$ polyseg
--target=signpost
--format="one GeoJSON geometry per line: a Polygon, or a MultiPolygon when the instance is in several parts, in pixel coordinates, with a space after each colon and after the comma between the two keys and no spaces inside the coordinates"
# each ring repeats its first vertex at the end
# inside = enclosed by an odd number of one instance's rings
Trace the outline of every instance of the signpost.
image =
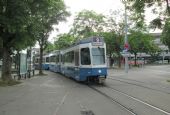
{"type": "MultiPolygon", "coordinates": [[[[127,52],[129,47],[128,43],[127,32],[128,31],[127,28],[127,17],[126,4],[126,0],[121,0],[124,2],[125,6],[125,34],[124,43],[124,47],[126,52],[124,52],[128,54],[128,52],[127,52]]],[[[129,66],[128,65],[128,55],[125,55],[125,72],[128,73],[129,66]]]]}

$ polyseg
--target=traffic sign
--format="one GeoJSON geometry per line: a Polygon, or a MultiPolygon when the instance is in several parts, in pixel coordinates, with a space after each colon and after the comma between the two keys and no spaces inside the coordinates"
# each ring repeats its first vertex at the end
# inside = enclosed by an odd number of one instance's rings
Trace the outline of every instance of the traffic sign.
{"type": "Polygon", "coordinates": [[[124,46],[125,49],[129,49],[129,44],[127,43],[125,43],[124,46]]]}
{"type": "Polygon", "coordinates": [[[127,51],[131,48],[130,47],[128,43],[125,43],[124,46],[124,50],[128,50],[127,51]]]}

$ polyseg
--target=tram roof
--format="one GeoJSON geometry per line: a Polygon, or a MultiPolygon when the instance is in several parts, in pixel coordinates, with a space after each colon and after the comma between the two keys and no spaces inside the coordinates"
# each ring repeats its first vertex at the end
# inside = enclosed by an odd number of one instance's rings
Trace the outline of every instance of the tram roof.
{"type": "Polygon", "coordinates": [[[80,40],[79,40],[74,44],[76,45],[81,44],[90,43],[95,42],[93,41],[99,38],[100,42],[104,42],[103,37],[93,36],[91,37],[80,40]]]}
{"type": "Polygon", "coordinates": [[[99,38],[99,42],[97,42],[102,44],[105,43],[103,37],[97,36],[93,36],[91,37],[90,37],[79,40],[68,47],[64,49],[60,50],[62,51],[63,50],[67,50],[69,48],[82,44],[91,43],[95,43],[95,41],[94,40],[98,38],[99,38]]]}

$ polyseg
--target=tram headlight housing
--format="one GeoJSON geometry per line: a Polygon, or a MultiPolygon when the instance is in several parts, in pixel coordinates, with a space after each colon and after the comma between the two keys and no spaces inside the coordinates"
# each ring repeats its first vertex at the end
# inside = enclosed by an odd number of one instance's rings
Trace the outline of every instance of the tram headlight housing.
{"type": "Polygon", "coordinates": [[[98,73],[102,73],[102,71],[100,70],[98,70],[98,73]]]}

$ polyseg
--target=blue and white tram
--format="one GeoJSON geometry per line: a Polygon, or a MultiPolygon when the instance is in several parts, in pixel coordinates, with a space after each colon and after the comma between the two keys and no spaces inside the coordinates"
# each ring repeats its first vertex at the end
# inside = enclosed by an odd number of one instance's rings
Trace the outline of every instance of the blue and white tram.
{"type": "MultiPolygon", "coordinates": [[[[43,60],[42,65],[42,69],[45,70],[49,70],[49,55],[45,55],[44,54],[43,58],[42,62],[43,60]]],[[[40,57],[38,56],[39,57],[35,57],[35,66],[34,64],[35,68],[35,69],[39,69],[39,65],[40,57]]]]}
{"type": "Polygon", "coordinates": [[[49,70],[55,72],[60,72],[61,70],[60,71],[61,61],[61,56],[60,52],[62,51],[57,50],[55,51],[54,51],[50,54],[49,55],[50,59],[49,70]]]}
{"type": "Polygon", "coordinates": [[[43,59],[42,68],[45,70],[49,70],[49,55],[48,54],[44,56],[43,55],[43,59]]]}
{"type": "Polygon", "coordinates": [[[55,52],[53,52],[49,54],[49,70],[53,72],[55,71],[54,65],[55,67],[55,62],[56,58],[55,60],[56,56],[55,52]]]}
{"type": "Polygon", "coordinates": [[[106,79],[107,73],[106,54],[106,45],[104,41],[101,37],[90,37],[92,38],[85,39],[78,42],[73,46],[69,48],[64,50],[60,53],[61,55],[61,73],[78,81],[91,81],[89,80],[97,81],[100,83],[104,81],[106,79]]]}

